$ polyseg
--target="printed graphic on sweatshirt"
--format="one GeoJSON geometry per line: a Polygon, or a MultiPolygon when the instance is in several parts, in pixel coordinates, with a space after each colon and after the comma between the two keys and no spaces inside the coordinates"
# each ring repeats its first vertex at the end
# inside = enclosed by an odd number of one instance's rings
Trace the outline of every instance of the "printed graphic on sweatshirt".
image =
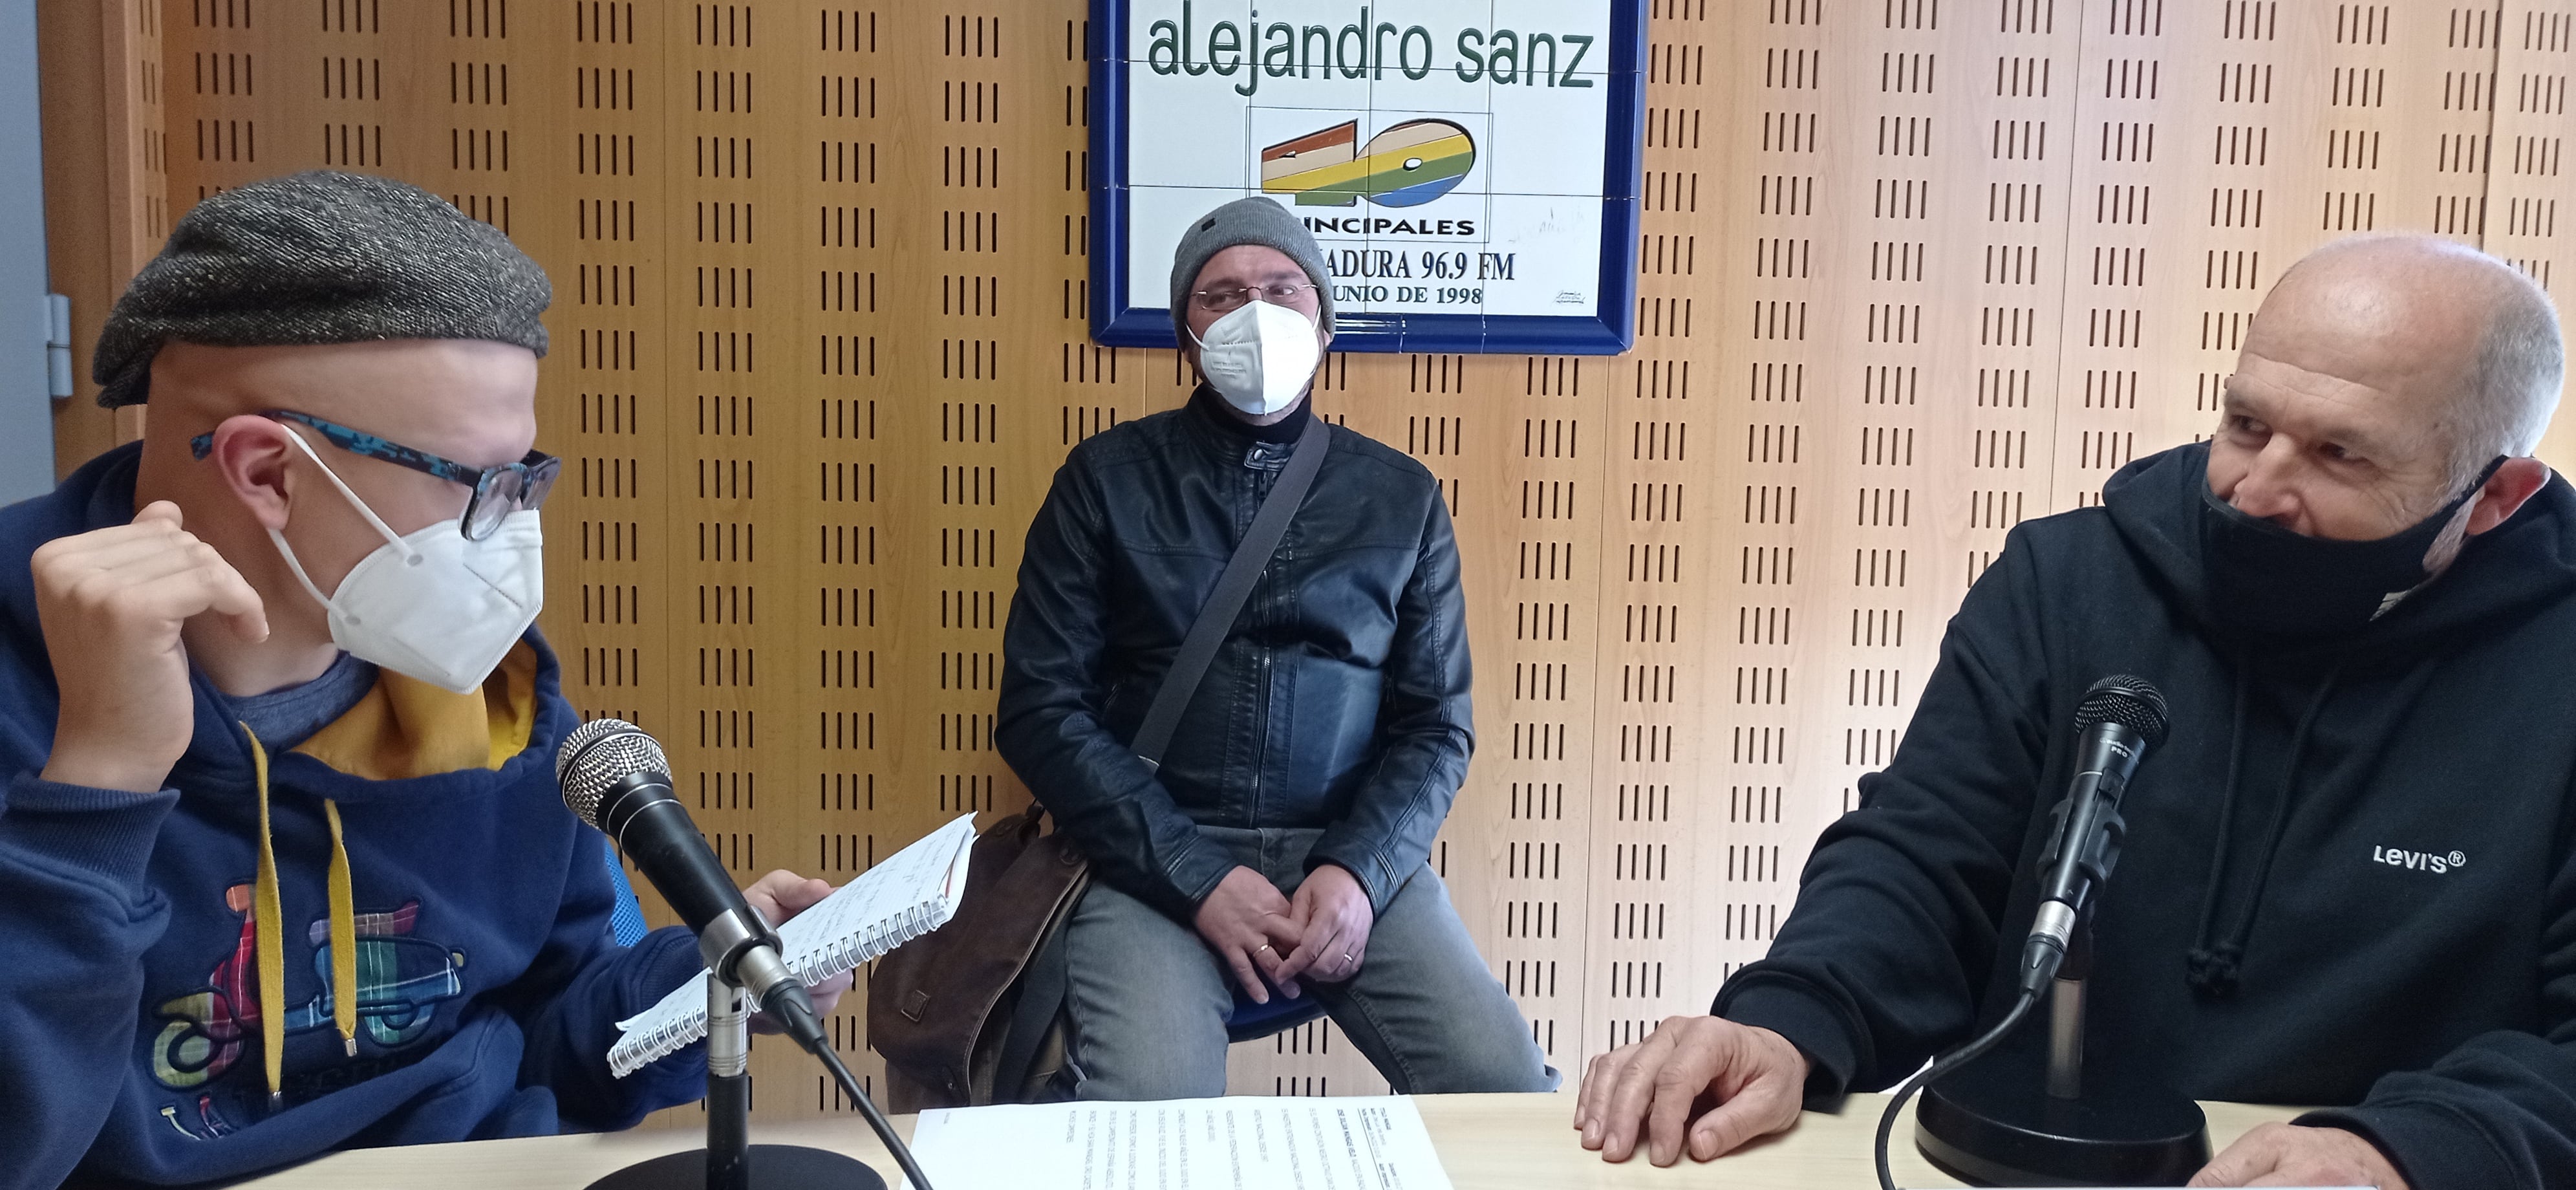
{"type": "MultiPolygon", "coordinates": [[[[242,922],[232,953],[215,967],[205,989],[170,999],[157,1009],[164,1022],[152,1052],[155,1079],[169,1089],[191,1089],[220,1077],[237,1062],[259,1033],[260,1011],[257,994],[256,926],[252,910],[252,885],[243,882],[225,890],[226,904],[242,922]]],[[[380,1048],[395,1049],[421,1038],[432,1022],[435,1003],[461,994],[465,954],[412,935],[421,908],[416,898],[391,911],[356,915],[358,997],[357,1014],[361,1033],[380,1048]]],[[[328,917],[312,922],[307,932],[320,989],[307,1003],[289,1009],[287,1034],[330,1028],[334,1019],[328,917]]]]}
{"type": "Polygon", "coordinates": [[[2372,862],[2415,871],[2426,871],[2436,875],[2445,875],[2454,869],[2466,867],[2468,859],[2462,851],[2452,850],[2447,853],[2411,850],[2387,846],[2374,846],[2371,855],[2372,862]]]}
{"type": "Polygon", "coordinates": [[[217,1139],[234,1131],[234,1127],[217,1109],[212,1095],[201,1093],[196,1098],[193,1106],[196,1122],[193,1126],[182,1119],[185,1109],[177,1105],[165,1105],[160,1110],[161,1116],[183,1135],[199,1140],[217,1139]]]}

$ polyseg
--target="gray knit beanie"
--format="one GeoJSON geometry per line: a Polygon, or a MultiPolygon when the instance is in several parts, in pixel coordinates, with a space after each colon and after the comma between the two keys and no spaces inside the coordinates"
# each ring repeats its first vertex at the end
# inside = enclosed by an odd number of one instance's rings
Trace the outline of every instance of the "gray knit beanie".
{"type": "Polygon", "coordinates": [[[1320,325],[1328,334],[1335,329],[1331,283],[1318,245],[1310,230],[1284,206],[1266,198],[1250,197],[1227,202],[1191,224],[1178,242],[1171,279],[1170,310],[1177,336],[1186,344],[1185,309],[1201,270],[1214,255],[1231,246],[1256,245],[1274,248],[1293,259],[1316,285],[1320,306],[1320,325]]]}
{"type": "Polygon", "coordinates": [[[551,287],[542,269],[497,229],[473,220],[430,192],[401,182],[344,172],[312,171],[262,181],[206,198],[179,220],[163,250],[140,270],[110,314],[96,347],[92,372],[104,407],[146,402],[152,361],[163,342],[173,339],[216,346],[325,344],[411,338],[480,339],[516,344],[544,356],[549,341],[539,316],[551,302],[551,287]]]}

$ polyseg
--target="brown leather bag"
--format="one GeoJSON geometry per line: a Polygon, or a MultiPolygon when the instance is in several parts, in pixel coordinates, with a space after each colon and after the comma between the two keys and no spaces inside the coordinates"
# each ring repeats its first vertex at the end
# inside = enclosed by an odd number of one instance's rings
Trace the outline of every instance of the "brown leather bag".
{"type": "Polygon", "coordinates": [[[1055,976],[1052,989],[1025,987],[1023,977],[1058,931],[1088,884],[1088,863],[1061,834],[1039,833],[1043,810],[1035,805],[981,833],[972,847],[968,883],[955,917],[936,933],[893,951],[869,974],[868,1041],[887,1063],[889,1105],[895,1112],[1040,1099],[1063,1064],[1062,1032],[1054,1018],[1063,998],[1061,949],[1051,957],[1055,976]],[[1033,1011],[1029,1030],[1018,1027],[1014,1012],[1025,1001],[1033,1011]],[[1022,1052],[1005,1055],[1016,1036],[1022,1052]],[[1014,1060],[1003,1074],[1006,1055],[1014,1060]]]}

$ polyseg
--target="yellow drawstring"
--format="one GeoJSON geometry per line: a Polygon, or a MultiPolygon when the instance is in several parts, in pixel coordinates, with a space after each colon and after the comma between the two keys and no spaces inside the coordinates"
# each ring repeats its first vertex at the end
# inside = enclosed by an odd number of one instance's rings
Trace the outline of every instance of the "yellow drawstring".
{"type": "Polygon", "coordinates": [[[336,802],[326,799],[324,806],[332,840],[331,866],[328,874],[329,942],[333,957],[333,989],[334,1023],[344,1042],[346,1055],[354,1059],[358,1051],[355,1035],[358,1005],[357,968],[357,945],[355,936],[352,879],[336,802]]]}
{"type": "MultiPolygon", "coordinates": [[[[260,836],[254,902],[254,930],[259,979],[258,993],[265,1066],[272,1110],[282,1104],[283,1055],[286,1020],[282,907],[271,832],[269,760],[265,749],[246,723],[242,725],[254,759],[260,836]]],[[[332,953],[333,1017],[348,1055],[356,1056],[357,970],[352,881],[336,803],[325,799],[324,807],[332,838],[332,854],[328,882],[330,948],[332,953]]]]}
{"type": "Polygon", "coordinates": [[[284,992],[283,917],[271,835],[268,757],[256,734],[242,724],[250,743],[255,767],[259,837],[254,900],[254,930],[259,983],[258,995],[266,1074],[272,1111],[282,1103],[282,1064],[286,1010],[284,992]]]}

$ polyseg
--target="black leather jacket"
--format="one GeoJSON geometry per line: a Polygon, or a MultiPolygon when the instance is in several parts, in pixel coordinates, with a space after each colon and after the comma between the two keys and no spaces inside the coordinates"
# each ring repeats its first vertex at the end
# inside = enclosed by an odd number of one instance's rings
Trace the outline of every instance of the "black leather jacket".
{"type": "Polygon", "coordinates": [[[1158,773],[1127,748],[1180,644],[1285,461],[1291,445],[1259,441],[1203,388],[1186,408],[1119,425],[1074,448],[1031,527],[1005,637],[996,739],[1000,753],[1109,882],[1185,921],[1233,865],[1193,825],[1324,828],[1306,866],[1334,863],[1352,872],[1380,911],[1425,858],[1466,771],[1472,744],[1468,645],[1454,534],[1437,482],[1416,460],[1355,432],[1334,427],[1322,470],[1180,722],[1158,773]]]}

